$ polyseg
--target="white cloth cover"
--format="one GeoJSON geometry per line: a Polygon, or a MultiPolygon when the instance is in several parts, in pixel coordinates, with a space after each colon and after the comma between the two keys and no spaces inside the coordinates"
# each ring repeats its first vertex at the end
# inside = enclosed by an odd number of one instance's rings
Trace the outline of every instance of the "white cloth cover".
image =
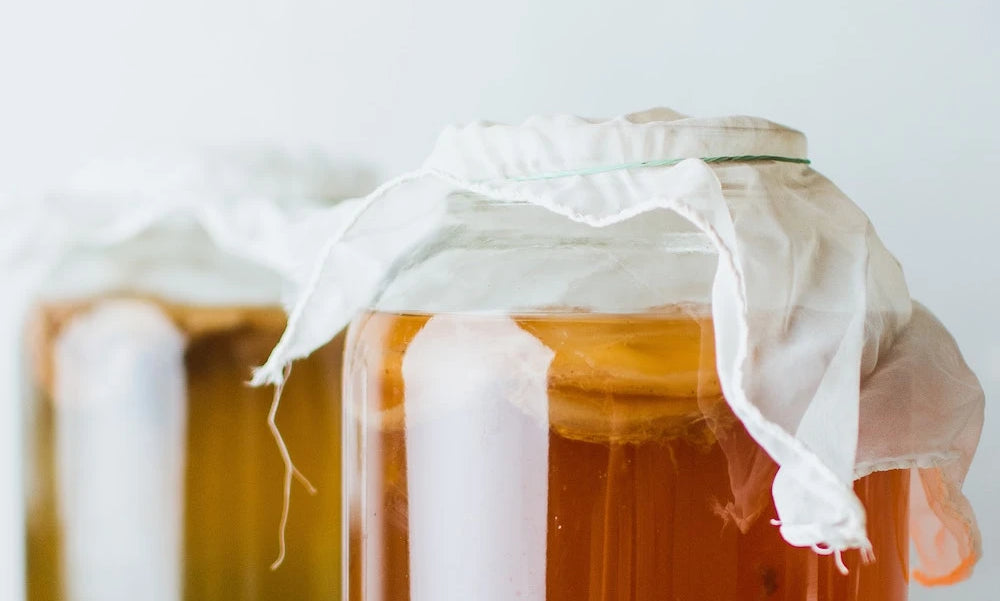
{"type": "Polygon", "coordinates": [[[803,164],[768,161],[706,163],[698,158],[753,155],[806,158],[803,134],[755,117],[693,119],[659,108],[602,122],[569,116],[533,118],[518,126],[484,123],[446,129],[423,167],[389,182],[351,206],[352,215],[323,234],[325,242],[290,309],[289,326],[267,363],[255,373],[255,384],[281,382],[286,364],[325,343],[370,302],[391,264],[439,223],[448,194],[462,190],[490,198],[530,202],[577,222],[601,227],[657,210],[673,210],[693,223],[711,239],[720,255],[712,293],[718,371],[727,401],[753,437],[780,466],[772,490],[783,537],[791,544],[829,553],[850,549],[870,550],[864,509],[852,490],[853,479],[879,469],[916,468],[923,485],[913,482],[912,533],[921,562],[914,575],[925,584],[948,583],[967,576],[980,553],[980,534],[961,486],[977,444],[983,417],[984,393],[946,330],[922,307],[912,303],[899,264],[882,245],[866,215],[825,178],[803,164]],[[629,163],[686,159],[674,166],[625,168],[629,163]]]}
{"type": "MultiPolygon", "coordinates": [[[[335,200],[357,193],[364,184],[356,171],[339,168],[322,154],[256,147],[173,151],[121,159],[94,161],[43,198],[4,198],[0,204],[0,279],[4,287],[0,309],[0,382],[4,401],[0,403],[0,528],[0,598],[16,601],[24,596],[24,509],[22,499],[21,442],[24,360],[23,322],[30,307],[39,298],[90,297],[120,291],[143,293],[176,302],[203,304],[279,304],[286,277],[294,276],[299,256],[319,252],[308,245],[350,215],[350,204],[328,210],[335,200]]],[[[103,389],[105,372],[94,371],[92,385],[103,389]]],[[[149,337],[133,326],[137,346],[149,337]]],[[[121,486],[135,484],[126,478],[121,486]]],[[[72,387],[80,393],[80,381],[72,387]]]]}
{"type": "Polygon", "coordinates": [[[6,217],[0,227],[5,272],[15,268],[41,273],[92,252],[110,258],[57,274],[68,281],[46,281],[46,294],[71,297],[134,287],[144,292],[163,292],[170,300],[206,303],[247,302],[275,302],[286,274],[294,275],[299,256],[311,250],[303,245],[342,220],[347,207],[318,211],[358,190],[361,184],[355,173],[336,168],[322,153],[293,152],[261,147],[166,152],[123,158],[93,160],[66,182],[40,198],[20,199],[3,208],[6,217]],[[211,250],[255,267],[259,280],[228,282],[215,271],[212,285],[205,286],[205,272],[219,266],[205,264],[211,250]],[[171,264],[176,268],[149,273],[136,272],[171,264]],[[253,289],[270,288],[269,297],[255,296],[253,289]]]}

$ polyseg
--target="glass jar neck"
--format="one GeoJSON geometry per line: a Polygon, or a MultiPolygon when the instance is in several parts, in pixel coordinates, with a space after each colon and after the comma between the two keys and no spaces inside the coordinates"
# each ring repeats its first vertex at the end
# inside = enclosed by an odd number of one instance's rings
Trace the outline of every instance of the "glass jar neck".
{"type": "Polygon", "coordinates": [[[688,221],[669,210],[653,210],[603,228],[577,222],[540,206],[522,202],[500,202],[470,195],[455,195],[447,199],[447,214],[442,226],[395,266],[385,287],[373,302],[374,310],[404,313],[493,313],[524,314],[586,311],[611,314],[642,313],[673,305],[707,305],[717,261],[712,242],[688,221]]]}
{"type": "Polygon", "coordinates": [[[535,242],[547,244],[570,245],[648,247],[668,252],[715,252],[711,240],[691,222],[671,210],[655,210],[603,227],[597,227],[577,221],[543,207],[522,201],[495,200],[471,194],[452,194],[447,201],[447,220],[457,236],[466,241],[478,238],[494,247],[535,242]]]}

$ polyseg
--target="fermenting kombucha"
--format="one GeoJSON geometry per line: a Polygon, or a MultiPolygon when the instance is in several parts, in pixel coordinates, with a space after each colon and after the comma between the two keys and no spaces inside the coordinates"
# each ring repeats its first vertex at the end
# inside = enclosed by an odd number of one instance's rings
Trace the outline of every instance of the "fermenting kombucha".
{"type": "Polygon", "coordinates": [[[368,313],[352,325],[345,375],[347,463],[356,474],[346,481],[349,501],[349,593],[351,601],[441,601],[445,600],[548,601],[897,601],[905,599],[908,579],[908,471],[878,472],[857,480],[854,488],[867,509],[869,534],[877,561],[863,564],[857,550],[843,553],[849,574],[840,574],[832,557],[788,545],[769,521],[776,516],[769,489],[777,467],[749,436],[727,406],[716,375],[712,325],[705,308],[683,307],[636,315],[569,314],[481,315],[368,313]]]}
{"type": "Polygon", "coordinates": [[[277,555],[284,468],[266,421],[273,391],[247,386],[251,367],[262,364],[284,328],[286,318],[280,308],[187,306],[140,299],[102,299],[89,302],[47,304],[39,308],[29,337],[34,353],[35,402],[30,406],[28,496],[27,578],[28,601],[266,601],[284,599],[327,601],[338,598],[340,587],[340,378],[342,339],[338,338],[298,364],[286,388],[277,421],[298,468],[318,489],[314,497],[296,486],[287,531],[288,550],[283,565],[273,572],[268,568],[277,555]]]}

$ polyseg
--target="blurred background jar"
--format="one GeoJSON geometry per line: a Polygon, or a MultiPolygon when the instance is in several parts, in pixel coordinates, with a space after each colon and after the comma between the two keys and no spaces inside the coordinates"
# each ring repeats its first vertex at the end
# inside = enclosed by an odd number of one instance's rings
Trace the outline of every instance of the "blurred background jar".
{"type": "Polygon", "coordinates": [[[263,363],[286,323],[280,304],[286,253],[295,246],[292,223],[305,220],[303,227],[322,227],[323,218],[309,218],[364,184],[358,175],[334,169],[321,157],[257,151],[231,154],[203,153],[191,158],[96,163],[74,180],[66,193],[48,199],[49,242],[54,248],[32,301],[23,344],[31,359],[25,397],[26,588],[29,601],[201,600],[336,599],[340,590],[340,379],[342,340],[336,339],[296,366],[297,379],[286,388],[278,424],[297,467],[317,489],[314,495],[297,494],[287,527],[287,553],[280,569],[268,568],[277,557],[285,467],[267,422],[272,392],[246,386],[253,367],[263,363]]]}

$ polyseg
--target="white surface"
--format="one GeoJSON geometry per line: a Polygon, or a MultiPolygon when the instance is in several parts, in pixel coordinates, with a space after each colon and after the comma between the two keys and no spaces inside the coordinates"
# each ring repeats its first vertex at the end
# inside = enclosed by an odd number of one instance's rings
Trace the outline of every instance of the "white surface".
{"type": "MultiPolygon", "coordinates": [[[[807,132],[816,168],[835,181],[870,214],[887,246],[903,261],[913,295],[923,300],[952,330],[988,390],[987,424],[966,488],[979,512],[986,555],[972,580],[954,589],[928,592],[915,587],[910,599],[993,599],[1000,574],[1000,512],[989,511],[1000,494],[1000,418],[991,410],[1000,394],[1000,268],[993,261],[1000,215],[995,180],[1000,167],[1000,81],[999,5],[988,0],[809,3],[791,1],[723,2],[512,0],[487,5],[455,0],[344,2],[273,0],[251,2],[178,0],[135,3],[116,0],[5,2],[0,9],[0,193],[28,188],[74,166],[85,155],[148,144],[273,139],[316,142],[342,158],[390,175],[416,166],[444,123],[485,117],[513,122],[538,111],[607,115],[662,103],[699,116],[744,112],[786,123],[807,132]]],[[[0,477],[10,465],[14,423],[3,419],[0,477]]]]}
{"type": "Polygon", "coordinates": [[[66,553],[62,558],[67,598],[77,600],[129,601],[140,598],[150,601],[176,601],[182,599],[183,583],[184,494],[187,410],[183,333],[153,304],[136,301],[109,301],[87,314],[73,319],[54,344],[55,433],[57,506],[66,553]]]}
{"type": "MultiPolygon", "coordinates": [[[[438,316],[429,320],[407,347],[402,363],[406,403],[406,457],[409,534],[410,598],[414,601],[466,600],[493,601],[545,601],[549,466],[548,373],[555,353],[511,319],[468,321],[438,316]],[[496,341],[489,349],[482,346],[483,339],[496,341]]],[[[371,522],[385,519],[376,515],[371,522]]]]}

